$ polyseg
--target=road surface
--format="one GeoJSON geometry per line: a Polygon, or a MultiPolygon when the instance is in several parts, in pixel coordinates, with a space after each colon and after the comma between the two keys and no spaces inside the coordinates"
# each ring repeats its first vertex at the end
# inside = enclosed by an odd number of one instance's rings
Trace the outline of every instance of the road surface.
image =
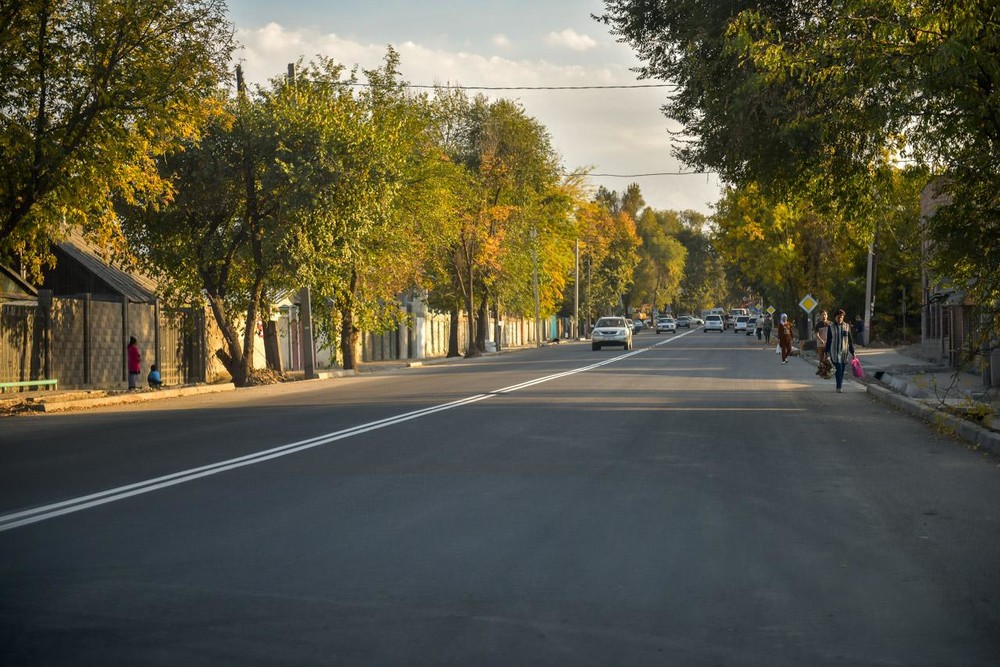
{"type": "Polygon", "coordinates": [[[286,385],[69,414],[0,419],[0,663],[7,665],[960,665],[1000,665],[1000,469],[997,462],[873,400],[852,383],[839,395],[801,359],[785,365],[753,339],[697,330],[671,335],[639,334],[632,353],[574,342],[477,360],[354,378],[286,385]]]}

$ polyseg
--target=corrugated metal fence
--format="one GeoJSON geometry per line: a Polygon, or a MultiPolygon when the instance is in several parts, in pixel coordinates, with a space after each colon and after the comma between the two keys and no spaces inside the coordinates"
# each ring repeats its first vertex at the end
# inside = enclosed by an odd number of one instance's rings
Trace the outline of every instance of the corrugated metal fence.
{"type": "Polygon", "coordinates": [[[200,309],[163,310],[159,305],[95,299],[88,295],[77,297],[52,297],[42,290],[37,305],[15,304],[0,304],[0,382],[58,379],[60,388],[117,388],[127,386],[126,347],[130,335],[137,338],[145,376],[153,362],[159,366],[164,384],[174,385],[206,381],[205,316],[200,309]]]}

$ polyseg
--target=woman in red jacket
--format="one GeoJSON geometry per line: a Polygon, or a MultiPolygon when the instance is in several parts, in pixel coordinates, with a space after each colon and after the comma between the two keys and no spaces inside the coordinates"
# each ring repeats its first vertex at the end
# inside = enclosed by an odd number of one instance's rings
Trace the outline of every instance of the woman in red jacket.
{"type": "Polygon", "coordinates": [[[128,386],[129,390],[136,389],[139,377],[141,373],[141,356],[137,344],[137,340],[133,335],[130,339],[127,350],[128,386]]]}

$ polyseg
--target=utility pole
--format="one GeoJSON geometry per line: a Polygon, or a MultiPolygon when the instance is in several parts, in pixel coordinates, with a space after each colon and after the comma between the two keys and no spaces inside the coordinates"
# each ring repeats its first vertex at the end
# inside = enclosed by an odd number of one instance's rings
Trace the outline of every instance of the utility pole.
{"type": "Polygon", "coordinates": [[[874,312],[875,300],[875,296],[877,285],[877,260],[879,229],[880,225],[877,219],[876,224],[875,235],[872,243],[869,247],[866,282],[866,291],[864,321],[864,327],[863,344],[868,347],[871,342],[871,329],[874,312]]]}
{"type": "Polygon", "coordinates": [[[906,288],[905,284],[901,286],[901,291],[902,327],[902,336],[905,343],[907,332],[907,324],[906,319],[907,315],[906,298],[906,288]]]}
{"type": "MultiPolygon", "coordinates": [[[[309,286],[304,286],[299,290],[300,317],[302,336],[303,365],[305,380],[318,378],[315,367],[315,349],[311,317],[311,291],[309,286]]],[[[288,63],[287,76],[289,86],[295,86],[295,63],[288,63]]]]}
{"type": "Polygon", "coordinates": [[[580,267],[579,240],[575,239],[575,268],[574,287],[575,291],[574,298],[574,312],[573,329],[572,334],[574,339],[578,339],[580,336],[579,317],[579,300],[580,292],[579,287],[580,267]]]}

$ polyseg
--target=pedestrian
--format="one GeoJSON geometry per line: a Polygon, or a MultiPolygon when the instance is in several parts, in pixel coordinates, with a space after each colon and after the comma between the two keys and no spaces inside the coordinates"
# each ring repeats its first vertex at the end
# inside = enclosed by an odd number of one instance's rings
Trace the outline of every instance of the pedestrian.
{"type": "Polygon", "coordinates": [[[826,357],[826,340],[827,332],[830,322],[828,318],[828,314],[825,310],[820,312],[814,329],[814,333],[817,347],[818,367],[816,374],[825,379],[829,379],[832,366],[828,361],[826,357]]]}
{"type": "Polygon", "coordinates": [[[137,343],[137,339],[131,335],[127,349],[128,385],[129,390],[137,389],[138,379],[141,373],[141,355],[137,343]]]}
{"type": "Polygon", "coordinates": [[[851,327],[844,322],[846,314],[842,308],[836,312],[833,322],[828,326],[826,339],[827,343],[827,354],[835,369],[836,389],[837,393],[842,393],[843,381],[846,367],[850,359],[856,357],[851,327]]]}
{"type": "Polygon", "coordinates": [[[160,373],[156,364],[150,365],[150,371],[147,377],[147,381],[150,387],[157,389],[162,388],[162,381],[160,373]]]}
{"type": "Polygon", "coordinates": [[[854,322],[854,329],[855,339],[860,343],[858,344],[864,345],[864,336],[865,328],[864,321],[861,315],[856,315],[854,322]]]}
{"type": "Polygon", "coordinates": [[[763,329],[763,333],[766,345],[769,346],[770,341],[771,337],[772,327],[773,321],[770,312],[764,317],[763,329]]]}
{"type": "Polygon", "coordinates": [[[786,313],[781,313],[780,320],[778,326],[778,343],[780,347],[782,364],[787,364],[787,359],[791,352],[793,336],[793,326],[786,313]]]}

